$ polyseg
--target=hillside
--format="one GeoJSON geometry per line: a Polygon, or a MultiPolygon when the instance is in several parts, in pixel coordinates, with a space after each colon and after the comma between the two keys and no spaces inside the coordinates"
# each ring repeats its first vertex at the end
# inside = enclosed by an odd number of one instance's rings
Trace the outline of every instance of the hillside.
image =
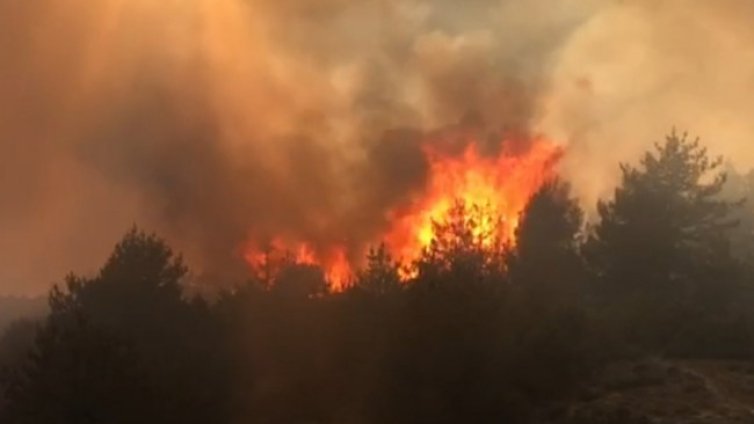
{"type": "Polygon", "coordinates": [[[558,422],[566,424],[729,424],[754,422],[754,363],[738,361],[702,361],[680,360],[674,361],[646,360],[642,361],[625,361],[608,366],[582,394],[579,400],[570,404],[560,412],[567,417],[558,422]]]}

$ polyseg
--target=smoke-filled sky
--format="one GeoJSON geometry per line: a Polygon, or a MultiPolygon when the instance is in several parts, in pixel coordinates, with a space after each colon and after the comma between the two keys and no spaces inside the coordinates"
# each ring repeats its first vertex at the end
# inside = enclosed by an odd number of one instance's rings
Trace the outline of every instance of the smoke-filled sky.
{"type": "Polygon", "coordinates": [[[611,190],[620,161],[631,160],[674,126],[702,137],[713,152],[729,156],[739,168],[754,165],[754,26],[754,2],[747,0],[274,0],[0,0],[0,293],[39,294],[69,271],[92,272],[105,258],[114,243],[133,223],[158,232],[184,253],[195,272],[228,280],[244,265],[233,259],[243,241],[279,234],[320,243],[335,239],[346,244],[364,243],[384,228],[386,208],[404,201],[421,188],[427,173],[419,141],[448,128],[474,131],[494,149],[501,135],[543,134],[567,147],[562,169],[587,207],[611,190]]]}

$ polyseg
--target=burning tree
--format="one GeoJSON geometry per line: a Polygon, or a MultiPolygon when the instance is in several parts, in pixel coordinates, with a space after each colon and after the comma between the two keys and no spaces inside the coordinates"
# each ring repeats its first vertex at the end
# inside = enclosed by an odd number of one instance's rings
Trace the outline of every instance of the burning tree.
{"type": "Polygon", "coordinates": [[[377,247],[371,247],[367,255],[367,264],[365,268],[359,272],[356,281],[356,286],[360,289],[373,294],[384,294],[396,291],[402,286],[401,276],[402,268],[400,263],[393,258],[383,243],[377,247]]]}
{"type": "MultiPolygon", "coordinates": [[[[463,256],[465,261],[478,262],[488,269],[493,261],[482,250],[500,250],[499,245],[513,244],[520,214],[533,194],[547,181],[554,176],[554,167],[562,154],[560,146],[546,139],[536,137],[522,141],[502,140],[498,151],[481,153],[478,139],[461,136],[461,149],[446,151],[431,140],[425,140],[422,149],[427,168],[425,185],[401,204],[395,205],[385,212],[386,224],[373,238],[360,245],[381,241],[383,246],[368,255],[387,254],[403,265],[399,270],[401,280],[411,279],[420,273],[438,265],[455,255],[463,256]]],[[[273,252],[290,252],[294,263],[322,267],[331,291],[341,291],[349,286],[352,279],[352,271],[365,264],[351,262],[355,258],[363,258],[365,253],[358,242],[348,246],[339,241],[313,243],[301,238],[273,236],[270,243],[273,252]]],[[[269,251],[252,240],[245,249],[244,256],[249,264],[270,278],[269,251]]],[[[460,261],[454,260],[452,268],[460,266],[460,261]]],[[[367,257],[368,262],[381,258],[367,257]]]]}
{"type": "Polygon", "coordinates": [[[506,247],[506,241],[501,238],[501,228],[505,220],[488,205],[473,204],[469,206],[458,198],[444,219],[432,221],[432,238],[420,257],[414,264],[413,272],[419,281],[436,279],[446,274],[455,275],[471,282],[484,280],[493,276],[502,276],[504,252],[506,247]]]}

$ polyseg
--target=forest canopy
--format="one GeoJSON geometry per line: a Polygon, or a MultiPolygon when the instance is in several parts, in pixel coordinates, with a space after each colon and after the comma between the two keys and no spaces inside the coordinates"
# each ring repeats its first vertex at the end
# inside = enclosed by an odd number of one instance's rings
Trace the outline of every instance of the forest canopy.
{"type": "Polygon", "coordinates": [[[642,422],[579,413],[569,406],[587,392],[603,368],[638,357],[754,360],[754,272],[751,205],[742,200],[752,192],[751,178],[725,173],[723,159],[712,158],[699,141],[674,132],[634,164],[621,164],[621,180],[612,197],[597,204],[598,220],[589,223],[569,184],[553,177],[532,195],[520,217],[513,242],[497,238],[493,223],[480,233],[474,220],[482,206],[456,203],[445,219],[433,222],[434,239],[414,262],[403,263],[382,244],[369,249],[364,266],[342,290],[330,291],[324,270],[284,254],[274,270],[258,269],[245,284],[223,290],[211,298],[187,291],[188,265],[158,236],[134,227],[125,234],[98,273],[90,276],[71,274],[49,292],[49,316],[37,322],[19,322],[10,328],[0,343],[2,374],[0,418],[9,423],[257,422],[262,423],[415,423],[419,422],[604,423],[642,422]]]}

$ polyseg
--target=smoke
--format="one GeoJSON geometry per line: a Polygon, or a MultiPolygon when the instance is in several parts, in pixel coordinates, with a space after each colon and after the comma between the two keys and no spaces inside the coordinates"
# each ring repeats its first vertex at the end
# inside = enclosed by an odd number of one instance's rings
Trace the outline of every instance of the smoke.
{"type": "Polygon", "coordinates": [[[650,148],[674,127],[699,137],[713,155],[722,155],[742,169],[754,165],[754,123],[750,118],[754,103],[754,55],[754,31],[747,18],[754,12],[754,3],[743,0],[703,1],[665,0],[661,1],[636,0],[614,3],[597,11],[577,31],[573,32],[558,54],[557,64],[551,76],[550,89],[544,98],[538,129],[552,136],[569,142],[569,151],[563,166],[587,207],[593,207],[597,198],[608,195],[618,176],[615,164],[619,161],[636,161],[643,151],[650,148]]]}
{"type": "Polygon", "coordinates": [[[614,179],[617,160],[628,160],[674,125],[700,135],[715,151],[751,164],[754,154],[745,141],[753,128],[744,115],[754,101],[743,95],[753,82],[752,31],[745,20],[752,8],[746,0],[727,1],[472,0],[461,3],[448,0],[161,0],[0,0],[0,291],[38,293],[70,269],[87,273],[102,261],[116,239],[133,224],[156,230],[187,256],[195,272],[217,279],[235,278],[243,272],[238,250],[249,238],[262,241],[275,235],[323,246],[335,239],[357,252],[385,229],[387,210],[410,200],[424,185],[427,167],[420,144],[429,138],[440,140],[444,148],[455,149],[453,138],[435,135],[472,131],[494,151],[502,138],[540,132],[570,145],[563,170],[588,202],[605,193],[614,179]]]}

